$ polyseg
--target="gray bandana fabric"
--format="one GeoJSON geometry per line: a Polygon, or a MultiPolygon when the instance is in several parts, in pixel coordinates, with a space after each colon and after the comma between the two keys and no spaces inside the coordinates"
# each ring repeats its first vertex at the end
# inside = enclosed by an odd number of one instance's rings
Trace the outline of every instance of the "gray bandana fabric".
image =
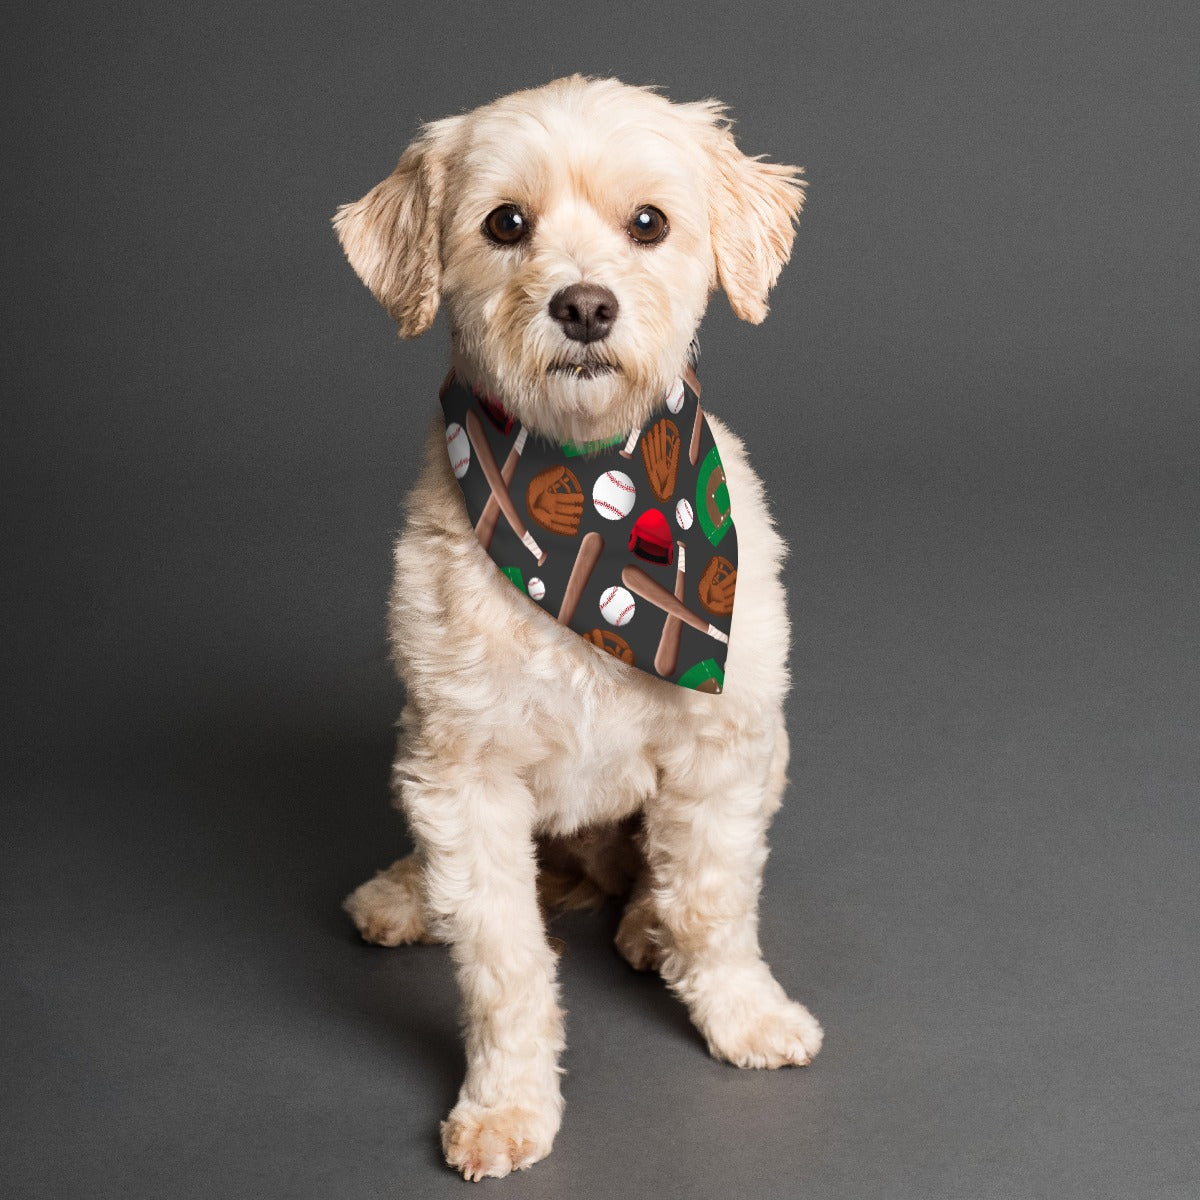
{"type": "Polygon", "coordinates": [[[478,538],[504,575],[544,613],[628,665],[682,686],[710,693],[721,692],[737,577],[737,544],[727,484],[718,449],[699,401],[699,383],[690,371],[670,389],[661,406],[642,428],[612,441],[580,445],[554,443],[526,433],[492,394],[475,391],[450,374],[441,391],[448,454],[478,538]]]}

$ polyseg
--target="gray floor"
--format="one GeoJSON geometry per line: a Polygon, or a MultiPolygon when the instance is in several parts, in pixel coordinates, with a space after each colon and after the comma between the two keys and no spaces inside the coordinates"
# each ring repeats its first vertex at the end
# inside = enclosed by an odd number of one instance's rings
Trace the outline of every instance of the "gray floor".
{"type": "Polygon", "coordinates": [[[3,290],[0,677],[7,685],[0,764],[0,1195],[6,1200],[353,1200],[462,1194],[435,1140],[463,1069],[446,951],[361,946],[338,907],[343,894],[405,847],[385,789],[400,690],[386,667],[384,621],[390,543],[445,362],[445,329],[404,345],[342,260],[327,217],[386,173],[418,123],[575,69],[731,101],[745,150],[806,165],[812,184],[796,248],[762,328],[739,325],[716,297],[702,334],[705,402],[744,435],[793,551],[787,572],[795,631],[792,785],[774,829],[761,937],[778,975],[826,1024],[826,1047],[812,1068],[765,1076],[715,1064],[662,984],[630,972],[611,948],[615,911],[560,920],[569,1037],[566,1120],[550,1160],[486,1191],[517,1197],[866,1200],[1191,1200],[1200,1193],[1200,343],[1195,3],[809,5],[663,0],[656,6],[481,5],[63,5],[12,17],[3,40],[3,290]]]}
{"type": "MultiPolygon", "coordinates": [[[[551,1160],[507,1186],[513,1196],[1192,1197],[1200,1174],[1197,1146],[1197,779],[1200,775],[1194,607],[1200,572],[1183,552],[1195,511],[1152,496],[1131,507],[1088,497],[949,497],[870,489],[808,498],[792,564],[797,640],[793,778],[765,888],[763,940],[780,977],[827,1023],[827,1046],[810,1070],[745,1074],[709,1061],[681,1008],[655,979],[634,975],[610,948],[614,912],[559,920],[569,1031],[566,1122],[551,1160]]],[[[461,1069],[451,968],[442,948],[382,950],[359,945],[338,909],[339,896],[400,846],[400,821],[385,810],[389,690],[374,662],[304,699],[288,680],[216,711],[177,712],[24,787],[6,867],[5,1076],[22,1100],[7,1120],[10,1196],[434,1196],[460,1186],[439,1163],[434,1126],[452,1099],[461,1069]]]]}

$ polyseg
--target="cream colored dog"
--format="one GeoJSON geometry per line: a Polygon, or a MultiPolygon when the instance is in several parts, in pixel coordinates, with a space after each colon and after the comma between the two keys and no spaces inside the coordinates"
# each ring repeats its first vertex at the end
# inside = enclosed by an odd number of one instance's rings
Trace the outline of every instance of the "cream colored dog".
{"type": "MultiPolygon", "coordinates": [[[[739,582],[722,695],[701,694],[629,668],[539,612],[503,578],[476,539],[446,455],[443,423],[435,420],[396,555],[390,618],[395,659],[408,693],[393,784],[418,849],[351,894],[345,905],[365,939],[386,945],[438,939],[451,943],[465,1004],[467,1074],[441,1135],[447,1161],[471,1180],[524,1168],[549,1154],[563,1111],[559,1080],[564,1027],[541,901],[571,905],[594,894],[633,890],[617,943],[634,967],[656,967],[685,1004],[713,1054],[743,1068],[807,1064],[819,1049],[823,1032],[807,1010],[787,997],[761,957],[757,910],[769,820],[780,804],[789,750],[781,708],[787,688],[789,627],[779,568],[784,549],[739,439],[712,417],[738,524],[739,582]]],[[[738,151],[718,102],[674,104],[650,90],[575,76],[425,126],[388,178],[337,214],[334,222],[349,262],[409,338],[427,331],[442,300],[451,315],[452,366],[462,379],[487,387],[533,433],[578,441],[613,437],[644,424],[683,369],[710,293],[720,284],[738,317],[757,324],[767,314],[767,294],[789,256],[803,193],[798,170],[749,158],[738,151]],[[573,337],[551,299],[581,282],[594,298],[570,319],[603,322],[599,336],[573,337]]]]}

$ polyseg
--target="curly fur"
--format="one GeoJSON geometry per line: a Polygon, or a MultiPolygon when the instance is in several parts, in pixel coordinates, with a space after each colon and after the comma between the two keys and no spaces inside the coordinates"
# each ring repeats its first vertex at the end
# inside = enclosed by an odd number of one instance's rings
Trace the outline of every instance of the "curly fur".
{"type": "MultiPolygon", "coordinates": [[[[740,549],[738,587],[722,696],[702,695],[631,670],[545,617],[503,579],[474,536],[447,460],[441,421],[433,421],[397,551],[389,620],[395,661],[408,693],[393,781],[418,849],[349,896],[347,908],[365,938],[384,944],[435,939],[450,942],[464,999],[468,1070],[457,1103],[441,1129],[447,1161],[472,1180],[526,1167],[549,1153],[563,1113],[558,1071],[565,1031],[542,906],[572,906],[632,890],[617,945],[635,967],[657,969],[685,1003],[713,1054],[745,1068],[807,1063],[821,1046],[821,1027],[775,982],[758,949],[757,910],[769,822],[784,791],[788,749],[782,709],[787,688],[788,618],[778,570],[785,550],[739,438],[711,416],[734,503],[740,549]]],[[[748,158],[737,149],[719,103],[673,104],[651,90],[573,76],[425,127],[390,177],[334,219],[349,261],[409,337],[426,330],[443,302],[452,316],[452,363],[465,379],[491,388],[526,427],[555,438],[600,439],[641,425],[681,370],[711,292],[721,285],[738,315],[755,323],[765,317],[767,292],[789,256],[802,193],[798,170],[748,158]],[[589,347],[567,340],[546,307],[558,288],[583,280],[603,283],[619,300],[620,314],[608,338],[589,347]],[[519,247],[497,247],[481,235],[485,215],[502,203],[518,203],[531,219],[533,235],[519,247]],[[656,247],[635,245],[624,230],[632,212],[651,203],[668,215],[670,235],[656,247]],[[548,369],[599,351],[616,371],[587,379],[548,369]]]]}

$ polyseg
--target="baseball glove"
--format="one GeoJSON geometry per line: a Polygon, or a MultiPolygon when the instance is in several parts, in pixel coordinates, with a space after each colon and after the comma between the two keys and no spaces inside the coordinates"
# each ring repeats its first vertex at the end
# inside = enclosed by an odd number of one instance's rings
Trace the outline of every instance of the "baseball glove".
{"type": "Polygon", "coordinates": [[[670,419],[662,418],[641,438],[641,449],[646,473],[654,493],[661,502],[666,503],[673,495],[675,490],[681,445],[678,427],[670,419]]]}
{"type": "Polygon", "coordinates": [[[709,561],[700,579],[698,586],[698,595],[701,603],[708,612],[718,616],[729,616],[733,609],[737,570],[728,559],[720,556],[713,556],[709,561]]]}
{"type": "Polygon", "coordinates": [[[578,479],[570,469],[563,466],[554,466],[536,475],[527,487],[526,506],[531,519],[549,532],[570,537],[577,535],[583,512],[584,496],[578,479]]]}
{"type": "Polygon", "coordinates": [[[597,628],[584,635],[587,641],[624,662],[630,665],[634,665],[634,654],[628,643],[621,637],[610,631],[597,628]]]}

